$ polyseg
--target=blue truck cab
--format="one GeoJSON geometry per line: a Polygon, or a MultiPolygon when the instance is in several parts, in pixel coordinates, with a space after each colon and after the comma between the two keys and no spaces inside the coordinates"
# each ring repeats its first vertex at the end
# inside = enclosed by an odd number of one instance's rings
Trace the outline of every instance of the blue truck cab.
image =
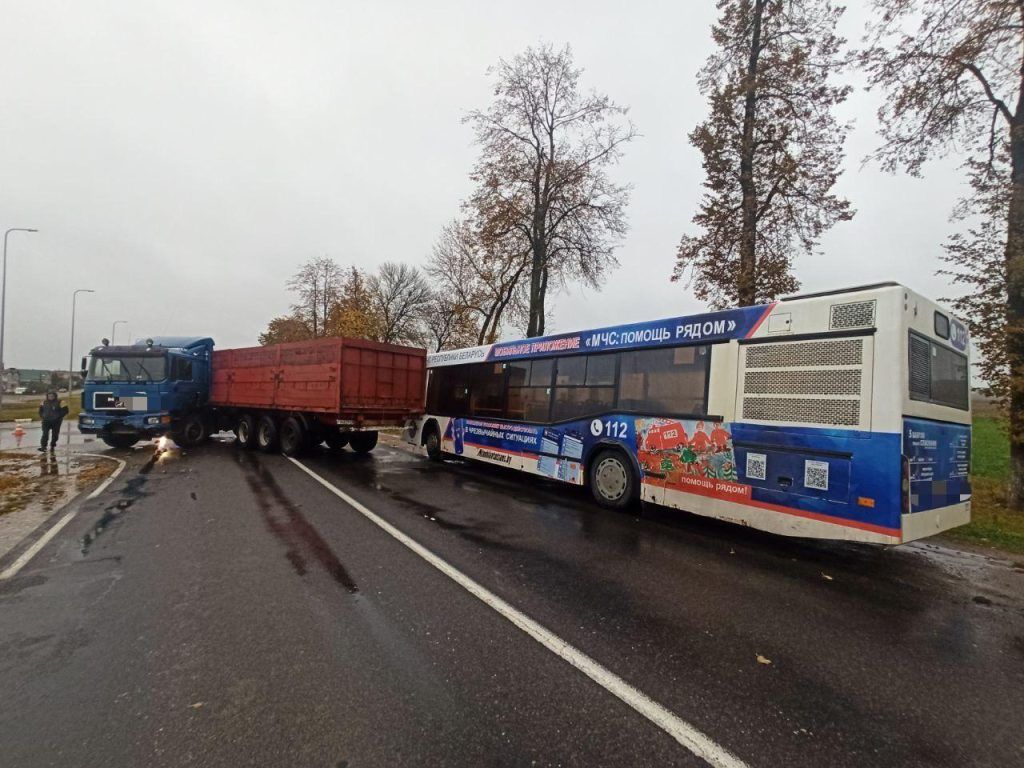
{"type": "Polygon", "coordinates": [[[103,344],[92,349],[82,366],[84,379],[82,407],[78,422],[81,433],[97,435],[111,447],[128,448],[140,440],[171,434],[180,445],[196,445],[209,435],[209,420],[206,414],[210,388],[213,342],[212,338],[156,337],[124,346],[110,346],[105,338],[103,344]]]}

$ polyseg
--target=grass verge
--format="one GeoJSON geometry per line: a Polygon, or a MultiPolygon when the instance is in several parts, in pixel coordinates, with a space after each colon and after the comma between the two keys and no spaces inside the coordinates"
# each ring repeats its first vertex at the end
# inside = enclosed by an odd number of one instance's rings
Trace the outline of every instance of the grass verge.
{"type": "MultiPolygon", "coordinates": [[[[39,420],[39,402],[26,403],[6,404],[0,409],[0,422],[6,422],[18,419],[26,419],[39,420]]],[[[69,408],[67,419],[77,418],[80,410],[81,400],[77,395],[71,399],[63,398],[64,402],[69,408]]]]}
{"type": "Polygon", "coordinates": [[[947,535],[953,538],[1018,554],[1024,554],[1024,515],[1012,512],[1006,506],[1007,479],[1009,472],[1009,446],[1005,420],[999,417],[985,416],[975,418],[972,433],[972,521],[967,525],[949,531],[947,535]]]}

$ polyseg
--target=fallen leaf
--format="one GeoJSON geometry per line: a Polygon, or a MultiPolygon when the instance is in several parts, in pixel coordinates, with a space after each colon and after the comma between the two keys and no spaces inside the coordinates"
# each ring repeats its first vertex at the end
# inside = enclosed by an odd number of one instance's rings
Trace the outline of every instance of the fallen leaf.
{"type": "Polygon", "coordinates": [[[823,572],[822,571],[821,575],[823,578],[829,581],[833,581],[833,577],[823,572]]]}
{"type": "Polygon", "coordinates": [[[203,707],[205,702],[199,701],[200,702],[191,703],[190,708],[197,709],[203,707]]]}
{"type": "Polygon", "coordinates": [[[757,663],[765,665],[771,665],[772,661],[760,654],[756,654],[757,663]]]}

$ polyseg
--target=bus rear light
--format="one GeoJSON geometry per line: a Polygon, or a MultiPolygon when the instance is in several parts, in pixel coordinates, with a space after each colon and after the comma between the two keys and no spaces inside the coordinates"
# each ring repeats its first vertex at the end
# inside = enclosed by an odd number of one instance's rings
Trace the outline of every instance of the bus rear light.
{"type": "Polygon", "coordinates": [[[858,505],[869,508],[875,508],[875,499],[867,497],[858,497],[857,502],[858,505]]]}

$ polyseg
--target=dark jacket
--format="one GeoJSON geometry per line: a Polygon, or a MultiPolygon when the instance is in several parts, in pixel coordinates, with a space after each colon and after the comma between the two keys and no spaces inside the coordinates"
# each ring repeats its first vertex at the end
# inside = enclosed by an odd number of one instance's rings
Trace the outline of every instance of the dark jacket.
{"type": "Polygon", "coordinates": [[[68,407],[63,405],[58,397],[53,400],[45,399],[39,408],[39,415],[42,421],[47,422],[54,422],[61,421],[68,413],[68,407]]]}

